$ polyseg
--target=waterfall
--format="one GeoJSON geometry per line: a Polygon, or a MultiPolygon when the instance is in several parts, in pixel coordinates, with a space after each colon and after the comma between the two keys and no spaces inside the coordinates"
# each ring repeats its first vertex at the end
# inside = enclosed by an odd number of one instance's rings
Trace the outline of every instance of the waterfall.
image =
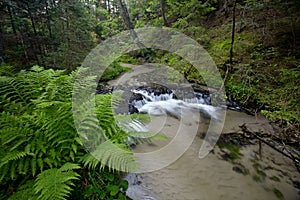
{"type": "Polygon", "coordinates": [[[175,95],[173,92],[169,92],[161,93],[146,89],[140,88],[139,89],[132,90],[133,94],[141,96],[141,98],[135,99],[130,102],[131,106],[137,109],[139,113],[146,113],[154,116],[165,115],[167,114],[175,117],[180,118],[182,109],[188,109],[194,111],[198,111],[203,114],[207,117],[218,119],[218,108],[211,105],[211,94],[204,94],[195,92],[192,98],[183,98],[183,100],[175,99],[175,95]]]}

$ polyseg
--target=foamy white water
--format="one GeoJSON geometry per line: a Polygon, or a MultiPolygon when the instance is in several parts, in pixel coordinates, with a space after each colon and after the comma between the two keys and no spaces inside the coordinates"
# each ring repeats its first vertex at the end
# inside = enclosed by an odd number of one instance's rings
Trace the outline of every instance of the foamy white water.
{"type": "Polygon", "coordinates": [[[206,101],[202,98],[196,98],[198,97],[190,98],[186,98],[183,100],[173,99],[174,93],[166,94],[155,95],[154,92],[150,93],[144,90],[132,90],[133,93],[142,95],[143,99],[141,100],[134,100],[132,103],[133,106],[137,108],[140,113],[146,113],[150,115],[157,116],[164,115],[168,114],[175,117],[180,118],[182,109],[198,111],[206,116],[216,119],[220,119],[218,113],[220,108],[205,104],[206,101]]]}

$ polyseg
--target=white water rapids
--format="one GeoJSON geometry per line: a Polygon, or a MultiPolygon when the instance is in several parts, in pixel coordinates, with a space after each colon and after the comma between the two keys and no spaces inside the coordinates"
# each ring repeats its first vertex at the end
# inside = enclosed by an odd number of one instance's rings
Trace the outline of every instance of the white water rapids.
{"type": "Polygon", "coordinates": [[[172,93],[168,94],[168,93],[156,95],[155,96],[154,92],[150,93],[145,90],[132,90],[133,93],[142,95],[143,99],[141,100],[133,100],[132,105],[141,113],[146,113],[150,115],[157,116],[166,115],[166,114],[180,118],[181,114],[181,110],[186,109],[184,110],[198,111],[204,114],[209,117],[216,118],[214,119],[219,119],[218,112],[219,108],[209,105],[203,104],[208,101],[203,98],[199,98],[195,97],[191,99],[177,100],[179,99],[173,99],[174,94],[172,93]]]}

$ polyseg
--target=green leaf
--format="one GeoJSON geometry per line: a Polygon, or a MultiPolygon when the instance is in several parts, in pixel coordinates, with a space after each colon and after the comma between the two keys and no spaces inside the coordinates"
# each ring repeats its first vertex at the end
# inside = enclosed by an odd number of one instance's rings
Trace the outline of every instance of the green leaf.
{"type": "Polygon", "coordinates": [[[110,195],[113,196],[117,195],[117,194],[119,191],[119,187],[116,185],[110,185],[106,188],[110,191],[110,195]]]}
{"type": "Polygon", "coordinates": [[[56,199],[64,200],[68,197],[72,190],[71,186],[74,186],[72,180],[78,180],[80,175],[73,171],[73,169],[79,169],[80,167],[79,165],[72,163],[67,163],[58,169],[56,168],[46,170],[40,174],[38,176],[35,182],[34,186],[35,194],[39,195],[38,196],[38,199],[47,200],[58,200],[56,199]]]}
{"type": "Polygon", "coordinates": [[[125,191],[128,189],[128,182],[125,180],[121,180],[119,186],[121,189],[122,187],[124,192],[125,191]]]}

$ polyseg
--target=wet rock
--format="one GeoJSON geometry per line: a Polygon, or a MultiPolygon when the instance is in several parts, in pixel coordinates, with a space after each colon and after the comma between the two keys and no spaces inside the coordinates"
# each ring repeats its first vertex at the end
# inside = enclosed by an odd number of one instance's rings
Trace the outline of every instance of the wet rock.
{"type": "Polygon", "coordinates": [[[101,83],[99,83],[96,89],[96,94],[109,94],[113,92],[114,88],[112,85],[112,87],[105,85],[101,83]]]}
{"type": "Polygon", "coordinates": [[[296,181],[298,180],[294,181],[293,182],[293,186],[298,189],[300,189],[300,181],[296,181]]]}
{"type": "Polygon", "coordinates": [[[229,108],[231,108],[241,111],[243,110],[243,108],[238,102],[233,99],[232,95],[228,95],[228,96],[227,100],[229,104],[228,103],[229,108]]]}

